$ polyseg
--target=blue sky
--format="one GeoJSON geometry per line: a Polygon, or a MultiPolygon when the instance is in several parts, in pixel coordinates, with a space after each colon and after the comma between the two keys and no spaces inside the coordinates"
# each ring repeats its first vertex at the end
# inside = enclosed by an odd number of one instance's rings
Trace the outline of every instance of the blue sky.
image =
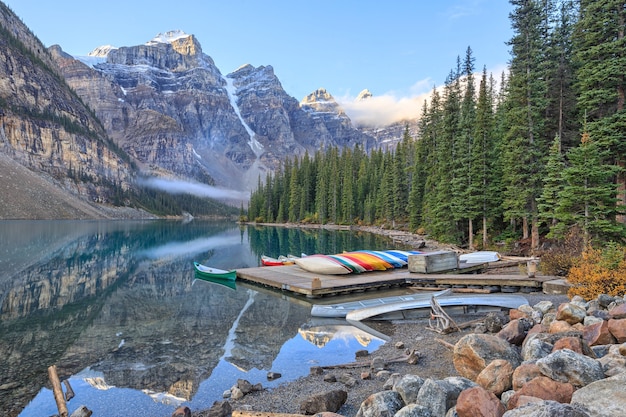
{"type": "Polygon", "coordinates": [[[143,44],[161,32],[179,29],[196,36],[206,54],[212,57],[222,74],[228,74],[244,64],[272,66],[287,93],[299,100],[318,88],[325,88],[344,106],[351,117],[358,118],[358,108],[352,108],[350,103],[362,89],[369,89],[377,100],[370,103],[372,109],[397,113],[409,107],[414,113],[433,86],[441,86],[456,63],[457,56],[463,57],[468,46],[473,49],[477,72],[484,66],[498,78],[511,57],[507,43],[512,34],[508,16],[512,8],[507,0],[392,0],[385,2],[378,0],[215,0],[161,1],[118,0],[96,1],[74,0],[3,0],[47,46],[58,44],[71,55],[85,55],[98,46],[109,44],[117,47],[143,44]]]}

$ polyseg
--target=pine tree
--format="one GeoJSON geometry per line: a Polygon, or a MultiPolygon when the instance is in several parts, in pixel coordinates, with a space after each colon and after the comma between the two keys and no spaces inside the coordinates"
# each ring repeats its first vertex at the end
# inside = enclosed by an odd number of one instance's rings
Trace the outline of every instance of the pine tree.
{"type": "MultiPolygon", "coordinates": [[[[574,54],[577,66],[576,81],[578,92],[578,104],[580,112],[586,116],[588,134],[597,141],[602,148],[609,150],[606,161],[620,168],[614,180],[618,185],[618,204],[626,206],[626,178],[624,170],[626,166],[626,111],[624,107],[626,99],[626,51],[624,47],[626,27],[626,0],[580,0],[580,18],[574,31],[574,54]]],[[[618,221],[626,224],[626,217],[619,216],[618,221]]]]}
{"type": "Polygon", "coordinates": [[[615,223],[615,217],[617,213],[616,184],[610,180],[615,174],[618,169],[615,165],[605,164],[601,162],[607,157],[598,142],[594,141],[588,132],[584,132],[579,146],[571,149],[567,154],[569,165],[563,171],[564,186],[558,194],[558,205],[555,213],[558,223],[552,228],[557,236],[563,236],[571,226],[577,225],[583,232],[585,242],[589,244],[592,238],[599,238],[603,240],[622,239],[626,238],[626,229],[623,224],[615,223]]]}
{"type": "Polygon", "coordinates": [[[523,238],[528,237],[528,225],[530,220],[531,230],[531,249],[537,249],[539,245],[539,232],[537,200],[541,193],[541,182],[544,159],[548,152],[546,145],[546,135],[544,127],[547,104],[546,66],[544,54],[547,34],[546,21],[546,11],[537,0],[510,0],[515,7],[511,16],[514,35],[509,43],[513,49],[507,95],[507,129],[504,140],[504,161],[506,168],[504,172],[504,213],[507,220],[522,219],[523,238]]]}
{"type": "Polygon", "coordinates": [[[494,114],[495,102],[492,82],[487,77],[487,71],[484,67],[479,87],[475,121],[473,128],[473,140],[470,152],[472,161],[467,201],[468,209],[474,216],[480,216],[482,223],[482,247],[486,247],[488,243],[488,219],[494,216],[500,204],[496,179],[499,175],[496,169],[497,154],[495,149],[494,114]]]}
{"type": "Polygon", "coordinates": [[[462,73],[464,88],[457,130],[453,143],[454,154],[453,167],[454,173],[451,188],[451,206],[455,222],[462,224],[467,224],[467,240],[469,247],[473,249],[473,219],[478,213],[477,208],[468,203],[470,196],[473,192],[472,185],[473,164],[472,151],[474,139],[474,126],[476,122],[476,93],[474,77],[474,59],[471,48],[468,46],[462,68],[462,73]]]}
{"type": "MultiPolygon", "coordinates": [[[[559,204],[559,196],[563,189],[563,174],[565,167],[565,160],[561,151],[561,139],[556,136],[551,147],[546,166],[546,174],[543,180],[543,189],[541,197],[538,199],[539,219],[546,224],[552,229],[557,226],[557,216],[556,212],[559,204]]],[[[547,237],[556,237],[554,231],[551,230],[547,237]]]]}

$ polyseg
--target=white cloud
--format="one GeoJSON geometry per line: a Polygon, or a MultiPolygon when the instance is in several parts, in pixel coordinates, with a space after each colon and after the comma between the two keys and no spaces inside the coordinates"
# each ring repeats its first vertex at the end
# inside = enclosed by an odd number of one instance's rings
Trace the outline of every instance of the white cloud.
{"type": "Polygon", "coordinates": [[[140,181],[141,184],[147,187],[158,189],[173,194],[191,194],[200,197],[204,197],[222,200],[229,200],[248,201],[250,196],[249,193],[245,192],[220,188],[204,184],[181,180],[151,177],[140,181]]]}
{"type": "Polygon", "coordinates": [[[382,126],[401,121],[418,119],[421,113],[424,102],[430,96],[433,86],[432,80],[426,79],[417,82],[409,88],[409,93],[403,96],[394,92],[389,92],[379,96],[375,95],[367,99],[356,101],[356,97],[344,96],[336,99],[355,125],[378,126],[382,126]]]}

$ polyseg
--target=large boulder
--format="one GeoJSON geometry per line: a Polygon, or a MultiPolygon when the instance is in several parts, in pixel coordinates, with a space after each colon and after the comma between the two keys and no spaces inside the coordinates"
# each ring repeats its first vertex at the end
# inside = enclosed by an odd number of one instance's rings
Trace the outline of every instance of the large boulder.
{"type": "Polygon", "coordinates": [[[416,375],[407,374],[403,376],[393,385],[393,389],[399,393],[403,400],[405,404],[411,404],[415,403],[419,392],[421,388],[424,383],[424,379],[416,375]]]}
{"type": "Polygon", "coordinates": [[[566,322],[571,325],[582,322],[587,314],[586,309],[577,305],[573,303],[564,303],[558,306],[556,320],[562,320],[566,322]]]}
{"type": "Polygon", "coordinates": [[[541,372],[538,366],[533,362],[525,362],[515,369],[512,376],[512,388],[516,391],[520,389],[528,382],[539,376],[542,376],[541,372]]]}
{"type": "Polygon", "coordinates": [[[300,406],[300,413],[307,415],[313,415],[322,412],[337,412],[346,401],[348,395],[345,390],[333,390],[327,392],[314,395],[309,397],[302,402],[300,406]]]}
{"type": "Polygon", "coordinates": [[[453,350],[453,363],[457,371],[460,375],[473,381],[490,362],[496,359],[503,359],[509,361],[513,367],[519,366],[521,362],[521,357],[517,350],[505,340],[495,335],[483,334],[468,334],[460,339],[456,344],[453,350]]]}
{"type": "Polygon", "coordinates": [[[608,321],[604,320],[599,321],[585,326],[583,333],[583,337],[586,342],[591,346],[612,344],[616,342],[615,337],[611,334],[609,330],[608,321]]]}
{"type": "Polygon", "coordinates": [[[572,396],[571,404],[580,406],[586,408],[591,416],[616,417],[623,417],[626,413],[626,373],[622,373],[612,377],[593,382],[575,391],[572,396]]]}
{"type": "Polygon", "coordinates": [[[541,402],[530,402],[518,408],[506,412],[502,417],[591,417],[591,415],[578,407],[568,404],[564,404],[553,401],[543,401],[541,402]]]}
{"type": "Polygon", "coordinates": [[[585,386],[590,383],[605,378],[601,363],[596,360],[574,352],[568,349],[562,349],[554,352],[544,358],[537,360],[536,364],[544,375],[556,381],[567,382],[577,387],[585,386]]]}
{"type": "Polygon", "coordinates": [[[355,417],[393,417],[399,410],[405,406],[401,396],[398,392],[391,390],[389,391],[382,391],[371,395],[364,401],[362,403],[355,417]]]}
{"type": "Polygon", "coordinates": [[[409,404],[398,411],[393,417],[432,417],[429,408],[425,406],[417,404],[409,404]]]}
{"type": "Polygon", "coordinates": [[[493,361],[477,376],[476,383],[488,391],[493,393],[494,395],[499,396],[505,391],[510,390],[512,386],[512,377],[514,370],[513,366],[508,361],[501,359],[497,359],[493,361]]]}
{"type": "Polygon", "coordinates": [[[610,319],[608,322],[608,329],[610,333],[614,336],[618,343],[622,343],[626,342],[626,319],[610,319]]]}
{"type": "Polygon", "coordinates": [[[522,318],[512,320],[500,330],[497,334],[500,337],[512,344],[521,345],[525,338],[529,330],[533,327],[534,323],[530,319],[522,317],[522,318]]]}
{"type": "Polygon", "coordinates": [[[416,399],[416,404],[422,405],[428,407],[432,417],[445,417],[447,411],[451,408],[455,406],[458,397],[462,390],[460,387],[444,380],[436,380],[429,378],[425,380],[425,381],[420,390],[416,399]]]}
{"type": "Polygon", "coordinates": [[[525,396],[532,397],[564,403],[569,403],[571,399],[574,388],[571,384],[562,382],[555,381],[545,376],[540,376],[528,382],[511,397],[508,402],[508,409],[516,408],[521,397],[525,396]]]}
{"type": "Polygon", "coordinates": [[[463,391],[459,396],[457,401],[456,410],[458,417],[471,417],[478,416],[501,417],[506,411],[503,405],[497,397],[492,393],[479,386],[476,386],[463,391]]]}

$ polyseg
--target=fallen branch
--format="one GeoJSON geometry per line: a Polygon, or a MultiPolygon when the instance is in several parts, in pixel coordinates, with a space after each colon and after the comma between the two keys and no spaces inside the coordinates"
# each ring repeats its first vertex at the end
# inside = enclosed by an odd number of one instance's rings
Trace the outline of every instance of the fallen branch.
{"type": "Polygon", "coordinates": [[[454,321],[445,311],[436,300],[435,297],[431,297],[430,303],[432,312],[429,321],[429,326],[425,327],[429,330],[435,331],[442,334],[446,334],[451,332],[460,330],[454,321]],[[435,325],[430,321],[435,319],[435,325]]]}
{"type": "Polygon", "coordinates": [[[433,339],[438,342],[448,348],[452,350],[454,349],[455,345],[454,345],[443,340],[438,338],[433,339]]]}
{"type": "Polygon", "coordinates": [[[75,394],[69,382],[69,380],[65,379],[63,382],[66,388],[65,399],[68,403],[73,397],[74,399],[75,394]]]}
{"type": "Polygon", "coordinates": [[[281,413],[269,412],[255,411],[237,410],[232,410],[232,417],[302,417],[302,414],[281,413]]]}
{"type": "MultiPolygon", "coordinates": [[[[355,362],[343,364],[333,365],[320,366],[320,368],[325,369],[349,369],[363,367],[368,367],[372,365],[373,361],[364,361],[360,362],[355,362]]],[[[403,355],[403,356],[390,359],[384,361],[384,364],[404,362],[408,361],[412,358],[416,356],[413,350],[407,355],[403,355]]]]}

